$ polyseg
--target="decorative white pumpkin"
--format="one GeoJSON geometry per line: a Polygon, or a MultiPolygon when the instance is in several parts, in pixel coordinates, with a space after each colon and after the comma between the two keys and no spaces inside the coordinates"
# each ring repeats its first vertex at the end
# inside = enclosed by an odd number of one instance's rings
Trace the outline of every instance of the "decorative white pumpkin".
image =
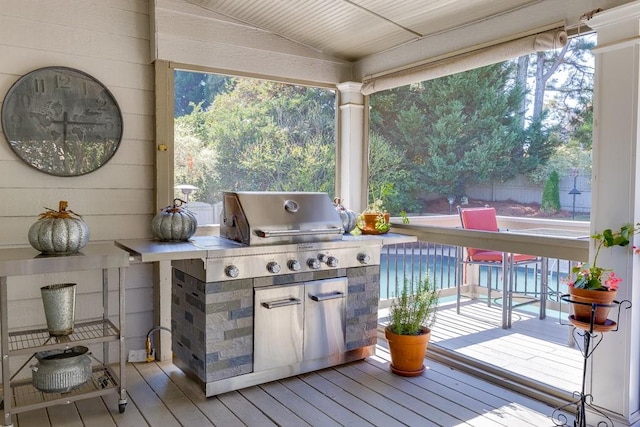
{"type": "Polygon", "coordinates": [[[350,210],[345,208],[341,203],[341,199],[337,197],[334,200],[334,206],[336,210],[340,216],[345,233],[349,233],[356,228],[357,222],[357,216],[354,212],[350,210]]]}
{"type": "Polygon", "coordinates": [[[161,210],[152,220],[152,231],[154,236],[162,241],[187,241],[195,233],[197,226],[197,220],[194,214],[182,206],[185,202],[180,199],[174,199],[174,206],[168,206],[161,210]]]}
{"type": "Polygon", "coordinates": [[[58,211],[47,208],[48,211],[40,214],[40,219],[31,226],[28,233],[28,238],[31,245],[37,250],[45,254],[55,254],[59,255],[76,253],[88,243],[90,235],[88,227],[80,215],[76,214],[72,211],[66,211],[68,204],[66,201],[60,201],[58,211]]]}

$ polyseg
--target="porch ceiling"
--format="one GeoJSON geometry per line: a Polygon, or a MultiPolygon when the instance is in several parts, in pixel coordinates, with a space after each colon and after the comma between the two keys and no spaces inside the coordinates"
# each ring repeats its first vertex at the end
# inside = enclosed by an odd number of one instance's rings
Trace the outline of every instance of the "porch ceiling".
{"type": "Polygon", "coordinates": [[[543,0],[404,0],[400,2],[384,0],[187,0],[189,2],[246,25],[274,33],[287,39],[328,54],[351,61],[355,61],[425,37],[475,23],[537,3],[543,0]]]}

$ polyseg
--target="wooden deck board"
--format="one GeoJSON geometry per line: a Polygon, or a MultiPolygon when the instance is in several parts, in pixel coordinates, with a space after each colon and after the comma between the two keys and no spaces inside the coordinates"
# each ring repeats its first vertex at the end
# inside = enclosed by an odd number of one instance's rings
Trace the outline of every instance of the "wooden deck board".
{"type": "MultiPolygon", "coordinates": [[[[86,399],[76,401],[75,405],[79,413],[83,423],[85,425],[100,427],[115,427],[116,425],[105,405],[104,401],[98,397],[86,399]]],[[[73,409],[69,408],[67,409],[71,410],[73,409]]]]}
{"type": "Polygon", "coordinates": [[[169,361],[165,361],[156,363],[168,376],[198,408],[205,416],[213,422],[215,426],[226,427],[242,427],[246,425],[228,408],[216,397],[207,398],[204,393],[203,389],[194,381],[187,376],[182,370],[169,361]]]}
{"type": "Polygon", "coordinates": [[[259,409],[277,425],[284,427],[298,427],[311,426],[303,420],[295,413],[295,409],[290,409],[271,396],[260,387],[256,386],[239,390],[239,393],[259,409]]]}
{"type": "MultiPolygon", "coordinates": [[[[18,424],[25,425],[35,425],[44,427],[48,427],[52,425],[49,420],[48,414],[46,409],[40,409],[26,412],[15,415],[12,417],[14,425],[18,424]]],[[[82,426],[81,420],[76,423],[74,422],[73,417],[67,417],[68,425],[73,427],[78,426],[82,426]]],[[[75,411],[75,408],[72,409],[75,411]]]]}
{"type": "Polygon", "coordinates": [[[329,369],[318,372],[321,376],[352,395],[364,400],[385,414],[403,425],[456,425],[461,421],[438,409],[414,398],[398,389],[388,387],[374,378],[364,375],[360,378],[360,382],[353,378],[342,374],[337,369],[329,369]],[[417,412],[427,409],[424,416],[417,412]]]}
{"type": "Polygon", "coordinates": [[[155,363],[143,363],[136,366],[137,369],[148,384],[181,425],[210,426],[214,424],[199,410],[155,363]]]}
{"type": "Polygon", "coordinates": [[[295,409],[297,415],[308,425],[319,425],[328,427],[335,426],[340,426],[340,424],[311,404],[278,381],[262,385],[261,388],[275,399],[279,401],[282,405],[286,405],[295,409]]]}
{"type": "MultiPolygon", "coordinates": [[[[420,383],[426,388],[432,388],[436,382],[440,382],[470,398],[478,400],[487,406],[487,411],[492,411],[504,420],[504,424],[508,426],[536,426],[553,425],[547,414],[552,414],[552,408],[544,404],[482,380],[472,377],[434,361],[428,360],[427,365],[429,369],[424,376],[406,379],[413,383],[420,383]],[[535,406],[537,410],[532,413],[528,410],[529,405],[535,406]]],[[[374,364],[383,370],[387,368],[388,355],[380,350],[375,356],[367,360],[370,364],[374,364]]],[[[455,392],[447,395],[458,397],[455,392]]]]}
{"type": "Polygon", "coordinates": [[[128,363],[126,371],[127,376],[126,381],[129,399],[134,402],[137,407],[143,415],[148,425],[160,425],[169,427],[174,426],[180,426],[170,411],[147,383],[137,369],[137,365],[128,363]]]}
{"type": "Polygon", "coordinates": [[[537,312],[515,310],[511,329],[500,328],[501,307],[495,305],[487,307],[485,301],[464,301],[461,307],[461,314],[457,315],[454,304],[447,304],[438,311],[437,323],[433,326],[431,344],[467,357],[479,360],[507,371],[568,392],[572,392],[581,388],[583,359],[581,353],[574,345],[570,345],[570,326],[559,322],[556,314],[543,320],[539,320],[537,312]]]}
{"type": "MultiPolygon", "coordinates": [[[[412,411],[427,419],[440,425],[478,425],[467,421],[477,415],[458,405],[449,400],[445,399],[429,390],[415,386],[407,381],[397,378],[387,370],[385,371],[363,369],[359,370],[351,365],[337,369],[355,380],[361,382],[373,390],[400,405],[404,405],[412,411]]],[[[491,422],[485,422],[483,426],[491,426],[491,422]]],[[[410,426],[415,424],[407,422],[410,426]]],[[[362,364],[363,368],[368,365],[362,364]]]]}
{"type": "Polygon", "coordinates": [[[235,414],[243,422],[248,426],[274,426],[277,425],[267,417],[256,407],[249,401],[236,391],[220,394],[217,398],[235,414]]]}
{"type": "Polygon", "coordinates": [[[456,412],[458,417],[462,417],[468,423],[472,425],[486,426],[505,425],[500,418],[500,414],[493,413],[491,409],[474,397],[471,397],[459,392],[453,388],[446,387],[431,378],[433,372],[430,368],[425,377],[421,377],[411,381],[406,381],[388,372],[385,365],[377,366],[370,361],[370,363],[353,365],[354,369],[358,369],[380,378],[380,380],[395,387],[401,387],[408,393],[414,396],[424,399],[428,402],[434,402],[434,400],[429,396],[435,394],[440,397],[438,400],[441,408],[447,408],[447,410],[456,412]]]}
{"type": "MultiPolygon", "coordinates": [[[[293,377],[280,381],[280,383],[312,405],[322,413],[333,419],[340,425],[358,427],[370,427],[374,425],[367,421],[336,401],[333,397],[319,392],[308,384],[297,377],[293,377]]],[[[315,424],[319,426],[324,424],[315,424]]]]}
{"type": "Polygon", "coordinates": [[[118,427],[132,427],[143,426],[147,424],[144,418],[133,401],[129,398],[125,407],[125,412],[121,414],[119,412],[119,395],[114,393],[103,396],[102,398],[110,412],[113,419],[118,427]]]}

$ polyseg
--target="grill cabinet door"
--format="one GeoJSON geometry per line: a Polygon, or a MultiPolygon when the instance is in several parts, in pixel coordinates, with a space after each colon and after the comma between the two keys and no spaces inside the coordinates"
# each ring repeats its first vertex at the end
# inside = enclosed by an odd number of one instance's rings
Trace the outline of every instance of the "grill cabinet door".
{"type": "Polygon", "coordinates": [[[305,282],[305,319],[304,346],[303,353],[305,361],[343,353],[345,349],[345,317],[347,290],[347,278],[336,278],[309,282],[305,282]]]}
{"type": "Polygon", "coordinates": [[[254,371],[260,371],[276,367],[298,363],[302,362],[303,322],[303,312],[304,286],[301,284],[288,286],[271,286],[255,289],[254,310],[254,371]]]}

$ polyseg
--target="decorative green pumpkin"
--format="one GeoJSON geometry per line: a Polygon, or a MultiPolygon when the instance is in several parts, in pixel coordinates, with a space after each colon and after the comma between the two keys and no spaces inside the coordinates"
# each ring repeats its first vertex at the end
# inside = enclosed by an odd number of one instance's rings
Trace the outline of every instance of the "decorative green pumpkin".
{"type": "Polygon", "coordinates": [[[28,234],[28,238],[31,245],[37,250],[45,254],[71,254],[80,251],[89,241],[89,231],[88,227],[81,216],[71,211],[66,210],[68,203],[65,201],[59,201],[59,211],[47,208],[47,212],[40,214],[40,219],[30,227],[28,234]]]}
{"type": "Polygon", "coordinates": [[[349,233],[356,228],[357,222],[357,216],[354,212],[350,210],[345,208],[341,203],[341,199],[336,197],[334,200],[334,205],[336,210],[340,216],[345,233],[349,233]]]}
{"type": "Polygon", "coordinates": [[[197,226],[196,216],[181,205],[187,203],[180,199],[174,199],[174,206],[168,206],[161,210],[152,220],[152,231],[154,236],[162,241],[187,241],[195,233],[197,226]]]}

